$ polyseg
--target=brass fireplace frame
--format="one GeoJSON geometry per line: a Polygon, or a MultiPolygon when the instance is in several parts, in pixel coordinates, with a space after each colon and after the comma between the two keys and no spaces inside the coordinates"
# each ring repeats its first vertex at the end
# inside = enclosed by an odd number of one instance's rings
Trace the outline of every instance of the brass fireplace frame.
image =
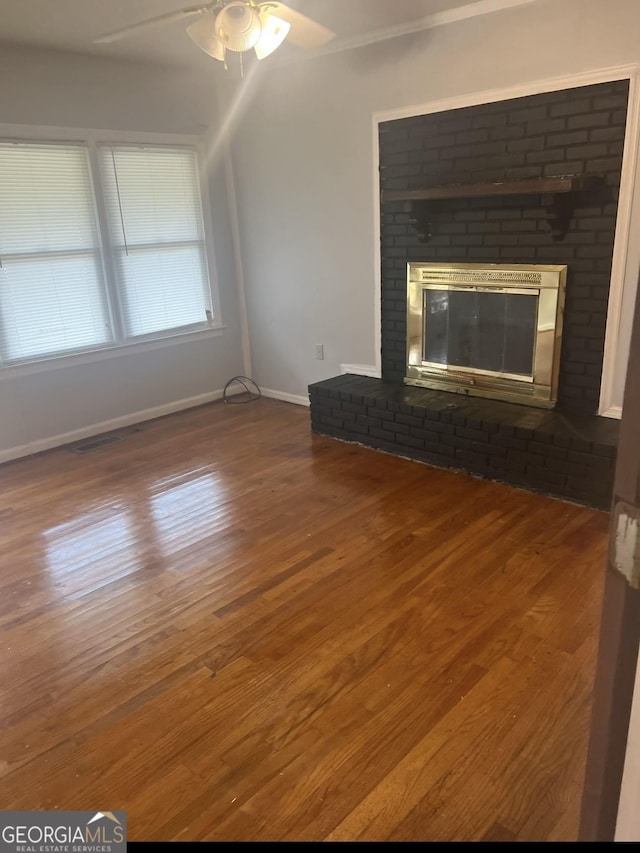
{"type": "Polygon", "coordinates": [[[553,408],[557,400],[563,313],[567,270],[566,265],[482,264],[474,263],[444,264],[410,261],[407,265],[407,363],[405,383],[463,394],[497,399],[545,408],[553,408]],[[424,292],[428,289],[491,292],[536,295],[538,300],[532,371],[530,375],[513,374],[453,365],[445,365],[424,360],[424,292]]]}

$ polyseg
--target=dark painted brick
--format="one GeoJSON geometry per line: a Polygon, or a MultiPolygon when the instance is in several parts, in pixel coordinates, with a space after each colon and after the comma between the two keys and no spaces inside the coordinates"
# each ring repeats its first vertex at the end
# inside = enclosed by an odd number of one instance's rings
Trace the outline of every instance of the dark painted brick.
{"type": "Polygon", "coordinates": [[[482,129],[474,128],[475,129],[458,132],[456,135],[456,144],[463,144],[484,142],[489,139],[489,134],[486,129],[482,129]]]}
{"type": "Polygon", "coordinates": [[[569,157],[579,159],[589,159],[606,157],[609,152],[607,143],[592,143],[590,144],[573,146],[567,152],[569,157]]]}
{"type": "Polygon", "coordinates": [[[541,167],[530,165],[527,166],[515,167],[507,169],[505,176],[507,179],[518,180],[532,178],[541,177],[541,167]]]}
{"type": "Polygon", "coordinates": [[[399,434],[396,439],[399,445],[406,447],[423,448],[424,444],[423,440],[414,436],[399,434]]]}
{"type": "Polygon", "coordinates": [[[606,112],[591,112],[583,115],[578,115],[568,118],[567,124],[568,130],[584,128],[607,127],[611,124],[610,118],[610,114],[606,112]]]}
{"type": "Polygon", "coordinates": [[[506,208],[502,209],[492,209],[487,211],[487,218],[491,220],[514,220],[523,218],[521,209],[515,208],[506,208]]]}
{"type": "Polygon", "coordinates": [[[507,114],[503,112],[501,113],[497,113],[486,115],[476,115],[472,120],[472,127],[477,128],[492,128],[502,126],[507,123],[507,114]]]}
{"type": "Polygon", "coordinates": [[[437,229],[440,234],[465,234],[467,230],[467,226],[461,222],[454,222],[450,223],[438,224],[437,229]]]}
{"type": "Polygon", "coordinates": [[[442,133],[458,133],[471,128],[471,116],[457,116],[452,118],[441,120],[439,126],[439,131],[442,133]]]}
{"type": "Polygon", "coordinates": [[[442,434],[439,439],[441,443],[456,448],[460,448],[471,449],[471,441],[469,440],[453,434],[442,434]]]}
{"type": "Polygon", "coordinates": [[[586,475],[588,468],[582,464],[568,461],[564,459],[554,459],[549,463],[553,470],[567,475],[584,476],[586,475]]]}
{"type": "Polygon", "coordinates": [[[420,438],[424,442],[428,442],[437,443],[439,440],[439,435],[434,431],[427,430],[423,428],[419,429],[414,427],[410,429],[410,434],[416,438],[420,438]]]}
{"type": "Polygon", "coordinates": [[[326,414],[320,414],[320,423],[324,426],[330,427],[343,428],[344,424],[342,419],[336,418],[326,414]]]}
{"type": "Polygon", "coordinates": [[[530,106],[525,109],[519,110],[514,110],[509,113],[509,123],[516,124],[544,119],[548,116],[548,108],[545,106],[530,106]]]}
{"type": "MultiPolygon", "coordinates": [[[[503,141],[520,139],[525,136],[525,127],[522,125],[511,125],[493,128],[490,132],[490,139],[503,141]]],[[[519,149],[510,148],[509,151],[516,151],[519,149]]]]}
{"type": "Polygon", "coordinates": [[[373,427],[382,428],[382,421],[377,418],[372,418],[362,415],[358,415],[356,418],[356,425],[360,427],[367,428],[373,427]]]}
{"type": "Polygon", "coordinates": [[[545,148],[544,150],[531,152],[526,155],[526,160],[527,164],[537,165],[558,162],[564,160],[564,149],[552,148],[545,148]]]}
{"type": "Polygon", "coordinates": [[[594,100],[594,109],[626,109],[628,100],[627,95],[617,95],[597,96],[594,100]]]}
{"type": "Polygon", "coordinates": [[[537,121],[532,121],[527,124],[527,133],[531,135],[540,134],[549,134],[563,131],[567,126],[567,121],[563,118],[550,118],[537,121]]]}
{"type": "Polygon", "coordinates": [[[470,222],[479,222],[484,220],[486,216],[485,210],[462,210],[454,212],[454,219],[459,221],[470,222]]]}
{"type": "Polygon", "coordinates": [[[392,445],[399,440],[394,433],[383,429],[372,428],[368,431],[370,436],[389,442],[392,445]]]}
{"type": "Polygon", "coordinates": [[[422,426],[423,420],[419,417],[412,415],[407,415],[402,413],[398,413],[395,417],[396,422],[405,424],[409,426],[415,426],[417,427],[422,426]]]}
{"type": "Polygon", "coordinates": [[[541,466],[544,460],[541,455],[513,450],[509,450],[507,454],[507,458],[510,462],[519,463],[526,465],[536,465],[541,466]]]}
{"type": "MultiPolygon", "coordinates": [[[[545,146],[545,144],[549,144],[548,139],[542,136],[537,136],[533,137],[527,136],[521,139],[516,139],[508,142],[507,149],[510,152],[522,152],[541,151],[545,146]]],[[[557,143],[558,147],[564,143],[557,143]]]]}
{"type": "Polygon", "coordinates": [[[405,424],[399,423],[395,422],[385,422],[385,428],[395,433],[411,434],[411,427],[405,424]]]}
{"type": "Polygon", "coordinates": [[[530,441],[534,436],[534,431],[528,428],[515,426],[515,433],[516,437],[525,439],[530,441]]]}
{"type": "Polygon", "coordinates": [[[561,371],[561,399],[568,408],[594,412],[597,404],[610,270],[613,230],[585,220],[615,219],[625,109],[612,107],[576,112],[599,97],[626,96],[628,80],[483,105],[465,110],[389,122],[381,126],[381,163],[385,187],[384,166],[396,167],[389,180],[411,181],[408,186],[460,181],[501,180],[511,177],[541,176],[544,165],[562,167],[558,174],[576,171],[575,164],[585,158],[589,173],[604,174],[614,196],[605,204],[587,202],[578,207],[564,242],[553,243],[544,211],[534,197],[489,200],[480,198],[434,205],[433,228],[435,240],[430,244],[422,244],[399,203],[386,205],[382,223],[383,259],[383,370],[386,378],[400,384],[404,373],[405,299],[404,266],[407,260],[455,260],[557,263],[568,263],[570,272],[563,351],[566,368],[561,371]],[[564,129],[531,135],[511,140],[500,137],[500,129],[520,133],[525,124],[561,119],[564,129]],[[564,152],[557,160],[515,166],[505,155],[545,153],[540,159],[545,161],[553,150],[564,152]],[[543,110],[517,125],[508,113],[537,107],[543,110]],[[457,175],[450,149],[454,145],[469,153],[457,175]],[[468,224],[466,231],[446,228],[450,224],[468,224]],[[446,134],[442,127],[453,120],[452,129],[446,134]],[[407,170],[396,171],[407,166],[416,166],[415,174],[407,170]],[[594,123],[593,115],[598,115],[603,124],[594,123]],[[412,144],[418,139],[424,150],[412,144]],[[574,126],[578,118],[585,126],[574,126]],[[407,245],[396,245],[396,238],[407,245]]]}
{"type": "Polygon", "coordinates": [[[451,434],[454,430],[453,424],[440,421],[435,421],[429,420],[427,423],[427,427],[429,430],[439,434],[451,434]]]}
{"type": "Polygon", "coordinates": [[[507,454],[507,448],[502,445],[494,443],[472,442],[472,449],[478,452],[488,453],[491,458],[504,458],[507,454]]]}
{"type": "Polygon", "coordinates": [[[543,444],[532,440],[528,445],[528,450],[533,453],[537,453],[553,459],[562,459],[566,458],[567,452],[566,448],[561,447],[548,443],[543,444]]]}
{"type": "Polygon", "coordinates": [[[474,429],[483,430],[483,426],[482,421],[479,417],[475,417],[467,414],[465,423],[467,427],[474,429]]]}
{"type": "Polygon", "coordinates": [[[589,131],[585,130],[578,130],[554,134],[550,134],[546,139],[546,145],[552,148],[555,147],[562,147],[586,143],[589,139],[589,131]]]}
{"type": "Polygon", "coordinates": [[[491,222],[483,221],[481,222],[470,222],[467,228],[468,233],[473,234],[498,233],[501,228],[500,222],[491,222]]]}
{"type": "Polygon", "coordinates": [[[543,488],[558,487],[564,485],[565,477],[563,474],[546,469],[542,469],[534,465],[528,465],[526,468],[527,478],[532,484],[543,488]]]}
{"type": "Polygon", "coordinates": [[[619,125],[617,126],[592,129],[589,133],[590,140],[594,142],[607,141],[624,141],[625,129],[624,125],[619,125]]]}
{"type": "Polygon", "coordinates": [[[424,135],[422,142],[422,148],[429,150],[434,149],[445,148],[454,144],[456,138],[454,133],[432,133],[434,132],[424,135]]]}
{"type": "Polygon", "coordinates": [[[604,172],[614,172],[618,175],[620,167],[620,157],[605,157],[607,158],[593,159],[589,161],[590,170],[597,173],[604,172]]]}
{"type": "Polygon", "coordinates": [[[457,426],[455,430],[456,435],[476,441],[487,441],[488,437],[487,434],[480,429],[474,429],[467,427],[457,426]]]}
{"type": "Polygon", "coordinates": [[[521,233],[534,232],[538,230],[538,225],[537,221],[530,219],[525,220],[511,221],[506,221],[501,224],[502,233],[513,232],[521,233]]]}
{"type": "Polygon", "coordinates": [[[487,455],[463,448],[457,448],[455,452],[456,459],[476,465],[474,464],[486,465],[488,461],[487,455]]]}
{"type": "Polygon", "coordinates": [[[555,176],[580,173],[582,171],[584,164],[582,160],[571,160],[547,164],[544,167],[544,176],[555,176]]]}

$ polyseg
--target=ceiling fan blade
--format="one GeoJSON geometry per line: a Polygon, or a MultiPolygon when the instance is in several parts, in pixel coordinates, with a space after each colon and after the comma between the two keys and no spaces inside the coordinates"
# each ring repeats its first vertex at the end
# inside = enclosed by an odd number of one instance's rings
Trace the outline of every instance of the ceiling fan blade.
{"type": "Polygon", "coordinates": [[[94,40],[96,44],[110,43],[118,40],[136,32],[147,28],[162,24],[166,24],[184,19],[203,12],[207,10],[207,6],[201,6],[184,9],[152,18],[107,34],[94,40]]]}
{"type": "Polygon", "coordinates": [[[220,61],[224,61],[225,57],[225,49],[223,43],[215,36],[215,26],[216,16],[212,11],[207,11],[199,18],[185,29],[187,34],[196,45],[207,54],[220,61]]]}
{"type": "Polygon", "coordinates": [[[269,2],[265,4],[268,12],[289,23],[291,28],[287,37],[287,41],[302,48],[313,49],[321,47],[337,36],[335,32],[280,2],[269,2]]]}

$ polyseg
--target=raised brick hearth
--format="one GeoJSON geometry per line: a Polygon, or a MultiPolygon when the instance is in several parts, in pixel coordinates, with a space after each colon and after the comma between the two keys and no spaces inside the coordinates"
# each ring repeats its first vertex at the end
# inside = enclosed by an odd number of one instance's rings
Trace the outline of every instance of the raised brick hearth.
{"type": "Polygon", "coordinates": [[[600,178],[600,191],[575,197],[575,208],[563,240],[557,242],[549,226],[547,198],[535,195],[447,199],[429,205],[431,239],[424,241],[413,211],[402,200],[383,203],[381,214],[382,380],[350,376],[337,377],[309,386],[313,430],[441,466],[451,467],[604,508],[610,505],[618,422],[596,416],[600,389],[608,300],[626,119],[628,81],[622,80],[385,122],[380,125],[380,183],[382,191],[409,191],[434,187],[579,174],[600,178]],[[406,277],[408,261],[519,264],[566,264],[568,269],[557,409],[552,411],[405,386],[406,344],[406,277]]]}
{"type": "Polygon", "coordinates": [[[361,376],[346,375],[311,384],[309,388],[313,431],[439,466],[462,470],[473,474],[605,509],[610,506],[619,422],[580,413],[564,413],[407,386],[400,386],[361,376]]]}

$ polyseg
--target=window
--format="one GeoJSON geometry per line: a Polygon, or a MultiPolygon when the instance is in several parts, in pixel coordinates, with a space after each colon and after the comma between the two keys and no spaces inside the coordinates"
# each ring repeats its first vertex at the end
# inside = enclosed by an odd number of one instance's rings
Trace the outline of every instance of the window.
{"type": "Polygon", "coordinates": [[[0,366],[165,336],[211,327],[212,309],[196,151],[190,147],[122,144],[79,144],[0,141],[0,366]],[[99,172],[92,171],[91,162],[99,163],[99,172]]]}
{"type": "Polygon", "coordinates": [[[104,146],[99,150],[110,239],[125,330],[127,337],[145,335],[206,322],[209,309],[204,238],[195,152],[191,149],[123,146],[104,146]]]}
{"type": "Polygon", "coordinates": [[[0,357],[3,363],[102,345],[112,341],[104,280],[102,273],[87,151],[83,146],[0,143],[0,357]]]}

